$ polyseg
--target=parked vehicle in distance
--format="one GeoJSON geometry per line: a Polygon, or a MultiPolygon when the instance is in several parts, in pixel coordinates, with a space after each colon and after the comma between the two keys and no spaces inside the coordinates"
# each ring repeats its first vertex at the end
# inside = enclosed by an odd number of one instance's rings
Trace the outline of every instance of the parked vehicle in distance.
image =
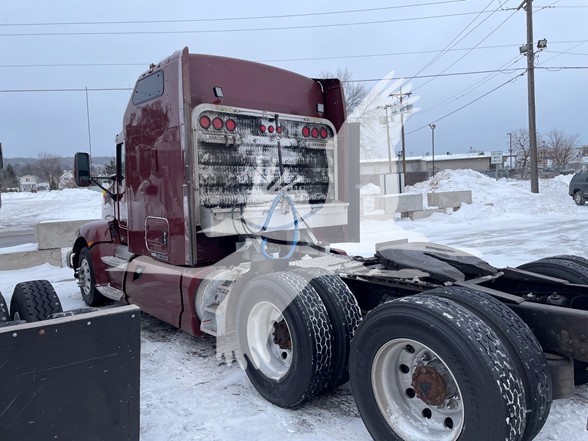
{"type": "Polygon", "coordinates": [[[574,200],[577,205],[584,205],[588,196],[588,172],[581,172],[574,175],[571,180],[569,186],[569,194],[574,200]]]}

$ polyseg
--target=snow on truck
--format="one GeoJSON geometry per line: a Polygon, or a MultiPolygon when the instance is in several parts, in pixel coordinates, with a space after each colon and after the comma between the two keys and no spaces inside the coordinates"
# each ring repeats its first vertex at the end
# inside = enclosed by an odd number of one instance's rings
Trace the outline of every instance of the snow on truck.
{"type": "MultiPolygon", "coordinates": [[[[338,79],[312,79],[284,70],[252,62],[215,56],[190,54],[187,48],[152,66],[137,81],[124,116],[122,132],[116,138],[116,175],[108,192],[113,204],[113,216],[81,226],[69,257],[85,302],[94,307],[112,299],[130,304],[193,335],[217,335],[218,350],[228,358],[237,357],[257,391],[274,405],[292,409],[349,380],[360,415],[374,440],[531,440],[539,433],[549,414],[552,399],[570,397],[575,384],[588,383],[588,260],[566,255],[543,259],[514,268],[496,268],[478,258],[444,246],[427,243],[388,244],[368,258],[352,257],[328,244],[348,240],[352,193],[348,166],[359,159],[338,135],[345,127],[344,93],[338,79]]],[[[99,180],[91,176],[88,154],[76,154],[76,184],[86,187],[99,180]]]]}

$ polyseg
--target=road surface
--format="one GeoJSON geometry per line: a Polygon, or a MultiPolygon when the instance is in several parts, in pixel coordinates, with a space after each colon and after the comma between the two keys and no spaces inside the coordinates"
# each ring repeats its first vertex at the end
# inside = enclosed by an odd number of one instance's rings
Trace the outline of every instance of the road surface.
{"type": "Polygon", "coordinates": [[[28,243],[36,243],[35,230],[32,228],[28,229],[20,230],[4,230],[4,229],[0,231],[0,248],[11,247],[28,243]]]}

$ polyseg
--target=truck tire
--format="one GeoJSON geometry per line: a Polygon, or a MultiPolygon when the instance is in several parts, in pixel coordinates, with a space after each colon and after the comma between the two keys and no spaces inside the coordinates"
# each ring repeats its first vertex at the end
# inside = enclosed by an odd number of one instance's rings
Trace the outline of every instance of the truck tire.
{"type": "Polygon", "coordinates": [[[269,402],[283,408],[295,408],[308,401],[321,392],[328,384],[332,368],[332,328],[327,311],[318,293],[300,275],[289,272],[276,272],[257,276],[247,283],[240,295],[236,321],[236,330],[239,349],[246,372],[255,389],[269,402]]]}
{"type": "MultiPolygon", "coordinates": [[[[579,256],[567,255],[556,256],[542,259],[518,266],[518,268],[544,275],[559,278],[575,284],[588,284],[588,260],[579,256]]],[[[574,360],[574,385],[582,385],[588,383],[588,363],[574,360]]]]}
{"type": "Polygon", "coordinates": [[[348,365],[351,341],[362,318],[361,310],[354,295],[340,277],[322,268],[301,268],[293,271],[303,277],[317,291],[327,310],[333,329],[333,372],[325,389],[329,390],[337,387],[349,381],[349,365],[348,365]]]}
{"type": "Polygon", "coordinates": [[[15,321],[22,320],[29,322],[35,322],[45,320],[51,315],[63,311],[61,303],[53,287],[49,281],[45,280],[36,280],[18,283],[14,289],[13,295],[11,299],[10,312],[11,319],[15,321]]]}
{"type": "Polygon", "coordinates": [[[504,304],[489,295],[471,288],[452,286],[428,291],[426,295],[433,295],[449,299],[459,304],[472,312],[481,319],[493,330],[507,349],[509,357],[524,385],[527,413],[527,424],[522,440],[527,441],[532,440],[540,431],[544,425],[549,414],[552,402],[552,385],[550,372],[546,357],[539,343],[531,330],[523,320],[504,304]]]}
{"type": "Polygon", "coordinates": [[[588,271],[587,267],[580,263],[572,260],[559,258],[545,258],[531,262],[518,266],[517,268],[543,275],[566,280],[571,283],[580,284],[588,284],[588,271]]]}
{"type": "Polygon", "coordinates": [[[105,304],[107,299],[96,290],[95,277],[91,254],[89,249],[86,247],[81,250],[79,257],[79,265],[77,271],[78,283],[83,300],[89,306],[93,307],[105,304]]]}
{"type": "Polygon", "coordinates": [[[8,307],[5,299],[4,297],[0,292],[0,324],[2,324],[6,323],[10,321],[10,316],[8,307]]]}
{"type": "Polygon", "coordinates": [[[569,261],[576,263],[586,268],[588,268],[588,259],[585,258],[580,256],[572,255],[558,255],[554,256],[551,256],[547,259],[553,259],[569,261]]]}
{"type": "Polygon", "coordinates": [[[380,305],[366,316],[359,327],[352,343],[350,373],[352,389],[359,412],[374,441],[426,441],[433,440],[520,441],[526,422],[526,412],[524,386],[508,357],[506,349],[496,334],[475,314],[451,300],[427,295],[400,298],[380,305]]]}

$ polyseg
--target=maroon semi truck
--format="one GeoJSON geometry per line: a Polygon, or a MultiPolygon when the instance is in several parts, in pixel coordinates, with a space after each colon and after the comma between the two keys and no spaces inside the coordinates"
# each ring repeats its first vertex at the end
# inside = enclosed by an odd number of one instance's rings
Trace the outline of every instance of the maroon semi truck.
{"type": "MultiPolygon", "coordinates": [[[[124,116],[122,132],[116,137],[116,173],[108,190],[113,215],[81,226],[69,257],[86,304],[96,306],[110,299],[139,306],[144,311],[193,335],[217,335],[219,352],[229,359],[235,356],[260,394],[280,407],[296,407],[349,380],[363,421],[375,440],[532,440],[547,420],[552,400],[569,396],[575,384],[588,382],[588,261],[577,256],[556,256],[513,268],[498,269],[477,258],[443,246],[426,243],[391,244],[381,247],[371,258],[353,257],[329,244],[348,240],[353,187],[349,166],[359,161],[347,141],[343,89],[338,79],[311,79],[288,71],[248,61],[189,53],[187,48],[154,65],[138,79],[124,116]]],[[[99,180],[91,176],[88,154],[76,154],[76,182],[83,187],[99,180]]]]}

